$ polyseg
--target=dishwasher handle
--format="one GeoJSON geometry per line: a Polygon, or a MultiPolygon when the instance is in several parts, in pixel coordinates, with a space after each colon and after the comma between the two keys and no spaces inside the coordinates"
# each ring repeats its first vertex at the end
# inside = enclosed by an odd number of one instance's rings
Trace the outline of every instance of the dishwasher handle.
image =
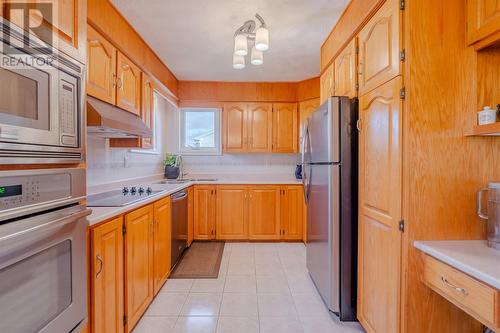
{"type": "Polygon", "coordinates": [[[186,191],[182,191],[184,192],[177,193],[172,196],[172,202],[175,202],[180,201],[186,198],[188,195],[186,191]]]}

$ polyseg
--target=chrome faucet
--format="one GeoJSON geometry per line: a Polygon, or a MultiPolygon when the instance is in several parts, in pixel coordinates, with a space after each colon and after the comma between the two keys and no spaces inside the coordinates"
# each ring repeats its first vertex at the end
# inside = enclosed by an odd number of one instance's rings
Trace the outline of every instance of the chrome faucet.
{"type": "Polygon", "coordinates": [[[178,167],[179,167],[179,175],[178,179],[181,180],[182,180],[185,175],[187,175],[187,173],[184,173],[183,166],[183,159],[181,155],[177,155],[175,162],[175,166],[178,167]]]}

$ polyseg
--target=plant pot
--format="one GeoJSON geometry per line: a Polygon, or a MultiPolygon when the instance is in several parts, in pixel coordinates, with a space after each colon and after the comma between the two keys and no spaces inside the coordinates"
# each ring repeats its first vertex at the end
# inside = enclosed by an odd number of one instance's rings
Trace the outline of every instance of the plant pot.
{"type": "Polygon", "coordinates": [[[179,167],[174,166],[170,166],[166,165],[165,168],[165,172],[164,174],[167,179],[176,179],[179,177],[180,171],[179,167]]]}

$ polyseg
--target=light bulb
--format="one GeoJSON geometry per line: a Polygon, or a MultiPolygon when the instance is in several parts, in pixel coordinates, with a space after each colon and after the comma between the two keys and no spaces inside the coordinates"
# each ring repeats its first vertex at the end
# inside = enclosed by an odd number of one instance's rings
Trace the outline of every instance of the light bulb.
{"type": "Polygon", "coordinates": [[[254,47],[253,46],[251,53],[251,64],[256,65],[262,65],[263,63],[263,52],[258,50],[254,47]]]}
{"type": "Polygon", "coordinates": [[[238,54],[233,54],[233,68],[236,69],[241,69],[245,68],[245,60],[244,56],[236,55],[238,54]]]}
{"type": "Polygon", "coordinates": [[[248,45],[247,38],[246,36],[242,34],[238,34],[237,36],[236,34],[234,41],[235,41],[234,46],[234,54],[241,56],[246,56],[248,53],[248,45]]]}
{"type": "Polygon", "coordinates": [[[260,51],[265,51],[269,49],[269,30],[266,28],[261,26],[257,29],[256,33],[255,44],[255,48],[260,51]]]}

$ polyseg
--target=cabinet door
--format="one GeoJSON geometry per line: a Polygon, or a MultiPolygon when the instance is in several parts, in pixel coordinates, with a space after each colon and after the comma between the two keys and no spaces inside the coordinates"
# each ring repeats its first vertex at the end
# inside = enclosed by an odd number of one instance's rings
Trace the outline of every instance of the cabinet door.
{"type": "Polygon", "coordinates": [[[216,191],[215,186],[203,185],[198,185],[194,187],[194,240],[209,240],[215,238],[215,195],[216,191]]]}
{"type": "Polygon", "coordinates": [[[273,106],[273,152],[280,153],[293,153],[298,151],[298,120],[297,103],[275,103],[273,106]]]}
{"type": "MultiPolygon", "coordinates": [[[[141,117],[144,122],[149,128],[153,130],[153,136],[154,134],[154,102],[153,98],[154,88],[154,84],[150,77],[146,74],[142,72],[142,76],[141,109],[141,117]]],[[[153,148],[154,142],[153,143],[154,137],[150,137],[148,138],[142,138],[141,147],[146,149],[153,148]]]]}
{"type": "Polygon", "coordinates": [[[171,256],[171,200],[169,196],[154,203],[154,241],[153,245],[154,253],[153,257],[154,263],[153,275],[154,279],[153,283],[154,287],[154,294],[157,294],[167,279],[170,272],[171,256]]]}
{"type": "Polygon", "coordinates": [[[272,104],[268,103],[252,103],[247,105],[247,113],[246,122],[248,137],[247,152],[270,152],[272,149],[272,104]]]}
{"type": "Polygon", "coordinates": [[[299,103],[299,150],[302,152],[303,137],[305,129],[307,119],[311,113],[313,113],[320,105],[320,98],[315,98],[317,99],[313,99],[305,101],[299,103]]]}
{"type": "Polygon", "coordinates": [[[42,40],[75,59],[81,62],[85,62],[85,50],[87,5],[86,1],[80,0],[33,0],[29,1],[3,1],[3,16],[17,25],[25,28],[29,28],[30,32],[38,37],[42,40]],[[25,17],[30,21],[25,23],[25,17]]]}
{"type": "Polygon", "coordinates": [[[304,203],[302,186],[281,186],[281,203],[280,201],[281,208],[281,238],[285,240],[302,240],[303,236],[303,217],[304,203]]]}
{"type": "Polygon", "coordinates": [[[247,148],[247,136],[246,115],[247,105],[242,103],[230,103],[224,104],[223,113],[223,148],[224,152],[244,152],[247,148]]]}
{"type": "Polygon", "coordinates": [[[400,62],[399,58],[400,50],[400,12],[398,0],[387,0],[384,4],[359,33],[358,41],[359,45],[359,95],[361,96],[393,78],[400,73],[400,62]]]}
{"type": "Polygon", "coordinates": [[[216,231],[217,239],[226,240],[239,240],[248,239],[248,227],[247,220],[248,216],[247,207],[247,190],[245,186],[237,185],[222,185],[217,187],[216,224],[216,231]]]}
{"type": "Polygon", "coordinates": [[[327,99],[333,95],[334,91],[334,63],[330,64],[320,77],[320,102],[321,104],[327,100],[327,99]]]}
{"type": "Polygon", "coordinates": [[[117,82],[116,105],[125,110],[140,116],[141,105],[140,101],[141,89],[141,72],[137,66],[120,52],[118,52],[117,61],[117,82]]]}
{"type": "MultiPolygon", "coordinates": [[[[467,24],[468,34],[468,39],[469,43],[473,43],[491,35],[496,33],[500,33],[500,1],[496,0],[467,0],[468,10],[468,20],[467,24]]],[[[499,35],[498,39],[500,39],[499,35]]]]}
{"type": "Polygon", "coordinates": [[[131,331],[146,310],[153,298],[154,293],[153,288],[153,234],[154,212],[153,205],[148,205],[125,215],[125,224],[126,228],[125,241],[125,311],[127,318],[127,332],[131,331]]]}
{"type": "Polygon", "coordinates": [[[249,188],[248,222],[249,224],[249,239],[254,240],[276,240],[280,239],[280,186],[258,186],[249,188]]]}
{"type": "Polygon", "coordinates": [[[116,94],[116,87],[115,83],[116,75],[116,50],[113,45],[109,42],[93,28],[88,24],[87,43],[87,83],[86,88],[87,94],[111,104],[115,104],[116,94]]]}
{"type": "Polygon", "coordinates": [[[192,186],[188,190],[188,237],[187,242],[188,240],[188,245],[189,247],[192,243],[193,239],[194,225],[194,191],[192,186]]]}
{"type": "Polygon", "coordinates": [[[123,235],[122,231],[123,223],[123,217],[120,217],[105,223],[91,230],[91,276],[90,280],[91,284],[91,322],[92,332],[97,333],[116,332],[121,333],[124,329],[123,322],[124,308],[123,297],[124,293],[123,284],[123,235]]]}
{"type": "Polygon", "coordinates": [[[337,96],[347,96],[351,98],[357,97],[357,40],[355,37],[339,55],[334,62],[334,94],[337,96]]]}
{"type": "Polygon", "coordinates": [[[402,108],[399,93],[402,78],[397,77],[360,98],[360,109],[361,129],[359,137],[360,149],[359,172],[359,212],[358,261],[358,317],[363,326],[370,332],[398,332],[400,325],[399,313],[401,261],[401,233],[397,227],[401,218],[402,164],[402,108]]]}

